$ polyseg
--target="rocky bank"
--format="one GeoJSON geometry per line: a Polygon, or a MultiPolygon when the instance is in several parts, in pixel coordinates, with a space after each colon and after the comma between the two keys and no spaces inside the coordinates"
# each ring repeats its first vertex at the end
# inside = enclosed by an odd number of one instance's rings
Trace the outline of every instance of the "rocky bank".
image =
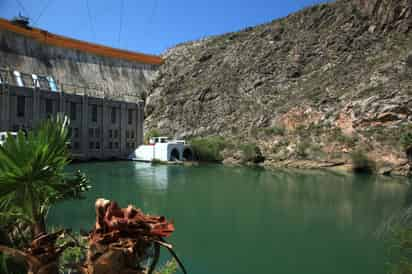
{"type": "MultiPolygon", "coordinates": [[[[377,164],[379,173],[406,174],[409,166],[401,140],[412,128],[412,1],[408,0],[338,0],[338,1],[311,7],[282,19],[236,32],[178,45],[164,53],[165,63],[161,67],[146,100],[146,129],[159,129],[162,133],[187,138],[219,135],[239,143],[256,143],[263,155],[267,166],[315,167],[352,164],[350,154],[355,151],[362,151],[377,164]]],[[[236,152],[226,154],[225,159],[235,159],[236,152]]]]}

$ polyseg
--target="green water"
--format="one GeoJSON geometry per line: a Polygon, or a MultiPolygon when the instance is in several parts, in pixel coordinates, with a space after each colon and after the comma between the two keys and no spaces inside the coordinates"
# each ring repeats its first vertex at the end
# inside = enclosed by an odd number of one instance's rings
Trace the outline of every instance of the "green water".
{"type": "Polygon", "coordinates": [[[359,177],[317,172],[300,173],[292,172],[277,172],[246,168],[232,168],[216,165],[209,165],[194,167],[172,166],[152,166],[148,164],[128,162],[77,164],[71,167],[88,173],[94,187],[87,195],[87,200],[66,202],[54,207],[49,216],[49,223],[62,226],[90,230],[94,222],[94,200],[101,197],[117,200],[121,205],[134,204],[151,214],[162,214],[175,220],[176,231],[171,240],[191,274],[233,274],[268,273],[291,274],[320,274],[343,273],[376,274],[385,273],[385,248],[383,243],[374,236],[374,232],[384,220],[399,209],[403,203],[406,187],[394,181],[367,177],[359,177]]]}

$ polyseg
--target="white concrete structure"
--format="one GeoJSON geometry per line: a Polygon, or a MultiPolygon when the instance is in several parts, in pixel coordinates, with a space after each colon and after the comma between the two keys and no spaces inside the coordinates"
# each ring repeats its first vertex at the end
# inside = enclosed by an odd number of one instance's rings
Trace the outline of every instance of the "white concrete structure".
{"type": "Polygon", "coordinates": [[[129,159],[137,161],[152,162],[150,161],[158,160],[163,162],[178,161],[193,160],[193,154],[191,148],[187,146],[185,141],[181,140],[171,140],[167,137],[155,137],[150,139],[149,145],[142,145],[137,148],[129,157],[129,159]]]}
{"type": "Polygon", "coordinates": [[[0,132],[0,145],[3,145],[6,141],[6,140],[9,135],[15,138],[16,138],[17,134],[16,132],[0,132]]]}

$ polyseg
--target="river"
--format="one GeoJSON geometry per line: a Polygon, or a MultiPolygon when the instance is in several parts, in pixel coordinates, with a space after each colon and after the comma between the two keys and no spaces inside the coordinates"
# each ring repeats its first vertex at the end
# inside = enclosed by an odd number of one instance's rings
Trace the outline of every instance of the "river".
{"type": "Polygon", "coordinates": [[[405,198],[406,186],[398,181],[369,176],[357,176],[323,172],[268,171],[263,169],[239,167],[227,167],[220,165],[202,165],[193,167],[154,165],[130,162],[103,162],[71,165],[70,169],[79,169],[89,175],[93,187],[87,194],[85,200],[64,202],[51,209],[47,223],[56,226],[70,227],[77,231],[81,228],[90,231],[95,219],[94,202],[97,197],[117,200],[122,207],[132,203],[148,213],[164,215],[175,220],[176,231],[170,240],[191,274],[248,274],[252,273],[309,274],[358,274],[385,274],[385,244],[375,236],[376,229],[390,216],[401,208],[405,198]]]}

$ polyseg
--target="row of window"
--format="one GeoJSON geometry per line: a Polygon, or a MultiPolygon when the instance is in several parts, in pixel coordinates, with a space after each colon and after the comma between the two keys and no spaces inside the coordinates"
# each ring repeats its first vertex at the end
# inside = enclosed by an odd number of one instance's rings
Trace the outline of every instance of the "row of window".
{"type": "MultiPolygon", "coordinates": [[[[91,121],[93,122],[97,122],[98,118],[98,106],[96,105],[92,105],[91,116],[91,121]]],[[[112,106],[110,115],[111,119],[110,119],[112,124],[116,124],[117,122],[117,108],[112,106]]],[[[128,123],[129,125],[133,123],[133,117],[134,111],[133,109],[129,109],[128,112],[128,123]]],[[[73,108],[75,112],[75,105],[73,108]]]]}
{"type": "Polygon", "coordinates": [[[126,130],[126,138],[129,139],[129,138],[134,139],[135,137],[135,131],[132,130],[128,131],[130,130],[126,130]]]}
{"type": "MultiPolygon", "coordinates": [[[[89,150],[100,150],[101,148],[100,142],[95,142],[91,141],[90,143],[89,141],[89,150]]],[[[119,149],[119,147],[120,147],[118,142],[109,142],[107,146],[107,149],[119,149]]],[[[79,142],[73,142],[73,145],[70,145],[70,149],[78,150],[80,147],[79,142]]],[[[128,149],[132,149],[136,148],[136,143],[127,143],[126,145],[128,149]]]]}
{"type": "MultiPolygon", "coordinates": [[[[17,96],[17,116],[19,117],[23,117],[25,116],[26,104],[26,100],[25,96],[17,96]]],[[[45,102],[45,111],[47,115],[48,116],[52,114],[53,114],[53,100],[51,99],[46,99],[45,102]]]]}
{"type": "MultiPolygon", "coordinates": [[[[28,74],[22,73],[18,71],[13,71],[13,76],[14,84],[15,84],[20,87],[39,88],[52,91],[57,93],[58,90],[56,82],[52,76],[39,76],[35,74],[28,74]]],[[[5,83],[6,83],[6,76],[0,73],[0,84],[5,83]]]]}
{"type": "MultiPolygon", "coordinates": [[[[17,96],[17,116],[20,117],[25,117],[26,100],[25,96],[17,96]]],[[[69,116],[72,121],[76,121],[77,117],[77,108],[76,103],[72,102],[70,104],[70,111],[69,116]]],[[[45,102],[45,111],[47,115],[49,115],[53,114],[53,100],[51,99],[46,99],[45,102]]],[[[91,121],[93,122],[97,122],[97,105],[92,105],[92,114],[91,121]]],[[[116,114],[117,112],[115,107],[111,108],[111,122],[116,125],[117,119],[116,114]]],[[[128,113],[128,124],[132,124],[133,122],[133,110],[129,108],[128,113]]]]}

